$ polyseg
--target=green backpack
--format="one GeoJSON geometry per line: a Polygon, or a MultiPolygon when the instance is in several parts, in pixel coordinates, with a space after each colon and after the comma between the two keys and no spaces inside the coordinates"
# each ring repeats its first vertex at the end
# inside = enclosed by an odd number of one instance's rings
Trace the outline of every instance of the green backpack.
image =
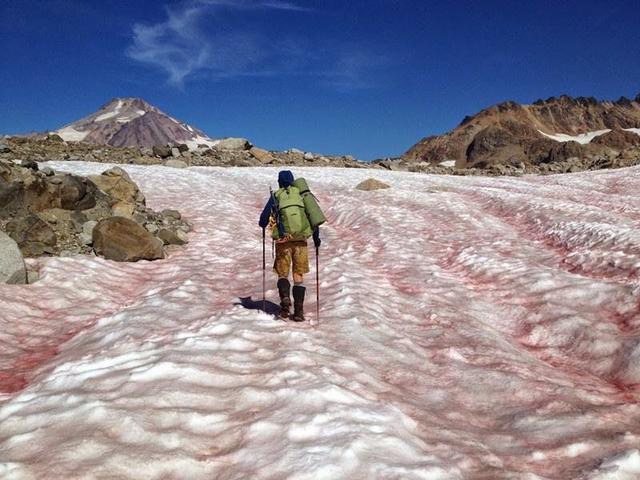
{"type": "MultiPolygon", "coordinates": [[[[299,189],[293,186],[277,190],[274,195],[276,200],[279,213],[286,235],[290,236],[292,240],[304,240],[311,236],[313,232],[306,214],[304,202],[299,189]]],[[[274,228],[272,234],[275,239],[280,238],[278,228],[274,228]]]]}

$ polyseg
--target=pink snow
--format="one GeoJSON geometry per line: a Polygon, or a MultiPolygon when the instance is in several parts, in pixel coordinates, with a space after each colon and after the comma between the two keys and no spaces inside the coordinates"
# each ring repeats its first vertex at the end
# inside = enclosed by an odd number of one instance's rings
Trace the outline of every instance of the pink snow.
{"type": "MultiPolygon", "coordinates": [[[[194,227],[188,246],[172,250],[167,260],[122,264],[88,256],[31,261],[43,278],[32,286],[0,286],[0,477],[10,479],[136,478],[393,479],[633,479],[640,471],[640,196],[640,168],[543,177],[499,178],[440,176],[366,170],[297,168],[293,174],[306,176],[329,217],[320,252],[322,305],[319,325],[285,323],[254,308],[261,304],[262,248],[257,218],[278,170],[126,166],[154,209],[179,208],[194,227]],[[356,184],[371,175],[393,186],[373,193],[354,190],[356,184]]],[[[55,163],[50,166],[83,174],[98,173],[109,166],[83,163],[55,163]]],[[[307,316],[315,321],[314,269],[307,278],[307,316]]],[[[278,301],[273,274],[268,270],[268,301],[278,301]]]]}

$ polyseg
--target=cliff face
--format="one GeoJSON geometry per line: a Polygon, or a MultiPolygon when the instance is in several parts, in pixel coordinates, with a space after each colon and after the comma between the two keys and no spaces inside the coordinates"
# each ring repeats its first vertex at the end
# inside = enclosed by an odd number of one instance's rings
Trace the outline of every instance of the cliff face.
{"type": "Polygon", "coordinates": [[[509,101],[488,108],[471,117],[466,117],[459,126],[444,135],[426,137],[408,150],[403,156],[404,160],[426,162],[435,164],[448,160],[456,160],[456,167],[483,166],[497,163],[512,164],[523,162],[533,164],[549,162],[558,157],[559,151],[567,150],[572,156],[585,157],[602,153],[608,148],[621,150],[633,146],[636,138],[640,139],[640,94],[633,101],[623,97],[614,102],[582,97],[574,98],[564,95],[524,105],[509,101]],[[592,140],[605,136],[598,143],[592,140]]]}

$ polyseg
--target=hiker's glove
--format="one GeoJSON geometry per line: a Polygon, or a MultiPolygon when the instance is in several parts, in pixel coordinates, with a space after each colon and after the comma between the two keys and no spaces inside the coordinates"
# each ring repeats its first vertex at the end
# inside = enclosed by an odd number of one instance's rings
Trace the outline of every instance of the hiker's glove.
{"type": "Polygon", "coordinates": [[[313,232],[313,241],[316,248],[319,248],[321,244],[321,241],[318,228],[316,228],[313,232]]]}

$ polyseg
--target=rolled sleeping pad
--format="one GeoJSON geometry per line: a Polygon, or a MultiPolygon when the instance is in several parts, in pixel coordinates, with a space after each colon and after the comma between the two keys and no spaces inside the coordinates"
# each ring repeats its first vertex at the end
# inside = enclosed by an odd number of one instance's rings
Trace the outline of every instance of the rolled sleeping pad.
{"type": "Polygon", "coordinates": [[[314,229],[326,222],[326,218],[321,209],[315,197],[311,192],[305,179],[303,178],[297,178],[292,185],[298,188],[302,197],[310,224],[313,230],[314,229]]]}

